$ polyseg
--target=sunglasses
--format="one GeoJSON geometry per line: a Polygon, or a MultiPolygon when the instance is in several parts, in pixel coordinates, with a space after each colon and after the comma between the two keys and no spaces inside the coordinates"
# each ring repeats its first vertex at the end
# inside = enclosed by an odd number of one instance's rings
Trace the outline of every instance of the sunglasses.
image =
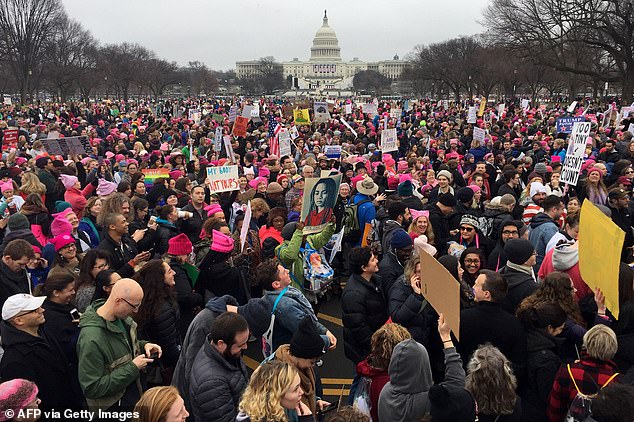
{"type": "Polygon", "coordinates": [[[461,226],[460,229],[460,231],[472,232],[474,229],[475,228],[469,227],[465,227],[461,226]]]}

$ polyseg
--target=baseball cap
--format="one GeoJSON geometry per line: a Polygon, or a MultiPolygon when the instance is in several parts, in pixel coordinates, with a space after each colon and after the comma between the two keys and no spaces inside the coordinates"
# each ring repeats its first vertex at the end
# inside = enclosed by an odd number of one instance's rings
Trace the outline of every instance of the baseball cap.
{"type": "Polygon", "coordinates": [[[33,311],[41,307],[46,298],[45,296],[35,297],[29,294],[17,294],[9,297],[5,302],[2,308],[2,319],[7,321],[23,312],[33,311]]]}

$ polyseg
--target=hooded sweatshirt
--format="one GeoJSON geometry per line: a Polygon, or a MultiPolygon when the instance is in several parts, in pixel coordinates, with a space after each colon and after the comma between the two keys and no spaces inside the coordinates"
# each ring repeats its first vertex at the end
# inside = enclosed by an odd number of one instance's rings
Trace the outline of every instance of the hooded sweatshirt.
{"type": "Polygon", "coordinates": [[[577,301],[593,293],[583,280],[580,273],[579,264],[579,257],[578,248],[568,244],[561,244],[547,253],[539,270],[538,276],[541,281],[550,273],[554,271],[559,271],[568,274],[577,290],[575,294],[577,301]]]}
{"type": "Polygon", "coordinates": [[[410,338],[398,344],[394,349],[388,370],[390,379],[381,392],[379,400],[379,418],[381,422],[387,422],[414,421],[421,420],[424,415],[429,412],[430,406],[428,395],[429,390],[433,384],[432,374],[428,354],[425,347],[410,338]]]}
{"type": "Polygon", "coordinates": [[[537,261],[534,267],[535,271],[538,271],[546,254],[546,246],[553,236],[558,232],[559,228],[553,219],[548,214],[541,212],[532,218],[530,225],[529,239],[537,254],[537,261]]]}

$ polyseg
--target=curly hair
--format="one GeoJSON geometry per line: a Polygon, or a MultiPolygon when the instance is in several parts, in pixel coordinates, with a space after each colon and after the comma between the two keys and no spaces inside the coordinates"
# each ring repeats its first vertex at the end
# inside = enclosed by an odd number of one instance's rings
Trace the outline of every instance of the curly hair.
{"type": "Polygon", "coordinates": [[[334,414],[327,419],[327,422],[370,422],[370,418],[357,409],[353,407],[349,406],[344,406],[334,414]]]}
{"type": "Polygon", "coordinates": [[[286,393],[292,386],[293,381],[298,374],[297,370],[293,366],[278,360],[274,360],[260,365],[253,373],[245,390],[239,405],[239,410],[247,414],[252,421],[283,422],[287,422],[287,418],[284,409],[281,405],[281,400],[286,393]]]}
{"type": "Polygon", "coordinates": [[[44,195],[46,192],[46,186],[41,182],[36,174],[32,172],[26,172],[22,174],[21,180],[22,184],[19,188],[19,191],[27,195],[31,194],[44,195]]]}
{"type": "Polygon", "coordinates": [[[287,212],[286,208],[282,207],[275,207],[270,210],[267,219],[267,224],[266,222],[267,227],[272,227],[273,225],[273,220],[278,217],[282,217],[284,220],[284,225],[286,225],[287,221],[287,212]]]}
{"type": "Polygon", "coordinates": [[[578,304],[575,300],[571,286],[571,279],[566,273],[554,271],[545,277],[543,282],[534,293],[524,299],[520,304],[515,315],[519,315],[528,308],[537,308],[541,305],[547,303],[556,303],[565,311],[567,315],[580,325],[585,326],[585,323],[580,311],[578,304]]]}
{"type": "MultiPolygon", "coordinates": [[[[122,213],[123,204],[126,202],[129,204],[130,210],[132,210],[132,202],[130,198],[122,193],[119,192],[112,194],[103,200],[102,201],[102,208],[97,220],[98,225],[104,227],[104,219],[107,214],[112,213],[122,213]]],[[[128,220],[130,220],[130,216],[132,216],[132,212],[131,211],[128,220]]]]}
{"type": "Polygon", "coordinates": [[[508,415],[513,413],[517,397],[515,391],[517,387],[517,381],[508,359],[495,347],[489,344],[485,344],[476,350],[468,364],[465,387],[474,397],[481,413],[487,415],[508,415]]]}
{"type": "Polygon", "coordinates": [[[386,324],[379,328],[371,337],[371,348],[368,357],[368,363],[373,367],[377,369],[384,370],[388,368],[394,347],[403,340],[411,339],[411,335],[407,329],[396,323],[392,323],[390,324],[386,324]]]}
{"type": "Polygon", "coordinates": [[[176,306],[175,295],[173,288],[165,284],[165,271],[163,259],[153,259],[146,263],[139,272],[135,274],[133,278],[142,286],[144,293],[143,301],[137,313],[134,318],[140,329],[146,324],[151,322],[153,318],[157,316],[164,301],[169,301],[174,306],[176,306]]]}

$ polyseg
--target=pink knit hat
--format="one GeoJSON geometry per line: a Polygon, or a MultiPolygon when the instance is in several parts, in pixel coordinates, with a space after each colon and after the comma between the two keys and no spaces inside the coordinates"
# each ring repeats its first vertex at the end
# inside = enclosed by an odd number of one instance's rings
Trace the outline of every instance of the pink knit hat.
{"type": "Polygon", "coordinates": [[[224,212],[219,204],[212,204],[210,205],[209,205],[204,208],[207,213],[208,213],[208,217],[210,217],[215,214],[219,212],[224,212]]]}
{"type": "Polygon", "coordinates": [[[188,236],[181,232],[180,234],[168,240],[168,254],[173,256],[188,255],[192,252],[193,248],[192,244],[188,236]]]}
{"type": "Polygon", "coordinates": [[[97,195],[100,196],[107,196],[114,192],[117,188],[117,184],[113,182],[110,182],[105,179],[99,179],[98,186],[96,190],[97,195]]]}
{"type": "Polygon", "coordinates": [[[66,189],[70,189],[71,188],[77,183],[78,179],[76,176],[71,175],[61,174],[60,177],[60,181],[61,179],[62,183],[66,189]]]}
{"type": "Polygon", "coordinates": [[[481,190],[481,188],[479,186],[475,185],[468,185],[467,187],[471,189],[474,193],[480,192],[481,190]]]}
{"type": "Polygon", "coordinates": [[[55,237],[50,240],[50,242],[54,247],[55,251],[58,252],[63,248],[71,244],[75,244],[75,239],[71,236],[68,234],[63,234],[65,235],[57,236],[55,237]]]}
{"type": "Polygon", "coordinates": [[[410,209],[410,212],[412,217],[412,221],[415,222],[419,217],[423,217],[423,216],[429,219],[429,214],[430,214],[428,210],[419,211],[414,209],[410,209]]]}
{"type": "Polygon", "coordinates": [[[36,400],[39,391],[36,384],[27,380],[17,378],[0,384],[0,421],[6,421],[13,418],[8,417],[11,413],[10,410],[17,416],[18,412],[26,407],[36,400]]]}
{"type": "Polygon", "coordinates": [[[234,239],[214,229],[212,233],[212,239],[211,250],[222,253],[232,253],[234,246],[234,239]]]}
{"type": "Polygon", "coordinates": [[[50,226],[51,234],[54,236],[60,236],[66,234],[70,234],[73,229],[71,224],[65,216],[57,215],[53,220],[50,226]]]}
{"type": "Polygon", "coordinates": [[[397,171],[399,171],[399,172],[407,170],[408,166],[408,165],[407,161],[404,161],[402,160],[397,163],[397,171]]]}

